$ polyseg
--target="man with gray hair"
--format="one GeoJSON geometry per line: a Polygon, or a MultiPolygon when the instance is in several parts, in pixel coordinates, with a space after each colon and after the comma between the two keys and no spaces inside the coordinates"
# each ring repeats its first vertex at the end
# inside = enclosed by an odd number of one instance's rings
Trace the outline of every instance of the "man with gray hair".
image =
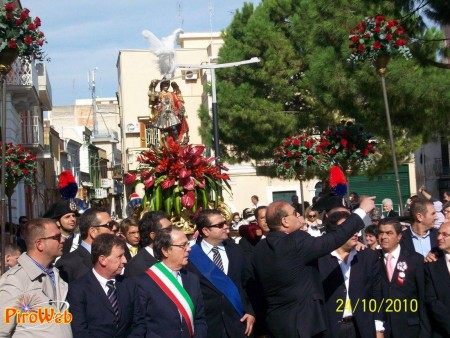
{"type": "Polygon", "coordinates": [[[202,294],[198,277],[193,273],[183,269],[187,265],[190,249],[189,242],[185,234],[177,228],[167,227],[158,231],[154,240],[154,253],[159,262],[155,264],[143,274],[136,277],[139,287],[139,293],[145,312],[147,327],[146,337],[155,337],[206,338],[207,328],[202,294]]]}

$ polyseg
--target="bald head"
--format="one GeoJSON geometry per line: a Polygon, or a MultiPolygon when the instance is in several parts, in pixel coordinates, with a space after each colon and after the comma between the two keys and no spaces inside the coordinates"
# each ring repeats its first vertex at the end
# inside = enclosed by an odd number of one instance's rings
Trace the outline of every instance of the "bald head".
{"type": "Polygon", "coordinates": [[[266,212],[266,220],[270,230],[273,231],[278,231],[282,226],[282,218],[286,216],[287,216],[287,212],[283,209],[290,204],[286,201],[284,200],[280,200],[278,201],[272,202],[272,203],[268,205],[266,212]]]}

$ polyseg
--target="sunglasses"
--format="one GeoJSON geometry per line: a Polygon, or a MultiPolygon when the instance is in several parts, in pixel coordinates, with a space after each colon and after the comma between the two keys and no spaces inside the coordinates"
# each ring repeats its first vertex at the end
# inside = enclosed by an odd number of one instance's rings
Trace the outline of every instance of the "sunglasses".
{"type": "Polygon", "coordinates": [[[43,240],[52,239],[57,241],[60,242],[62,237],[62,236],[61,232],[60,234],[57,234],[52,236],[40,238],[37,239],[39,240],[43,240]]]}
{"type": "Polygon", "coordinates": [[[108,222],[104,224],[93,226],[91,226],[95,228],[99,227],[103,227],[106,228],[110,230],[114,230],[113,229],[116,224],[116,222],[115,221],[111,221],[109,222],[108,222]]]}
{"type": "Polygon", "coordinates": [[[316,217],[315,213],[314,215],[309,215],[306,217],[311,218],[315,218],[316,217]]]}
{"type": "Polygon", "coordinates": [[[224,228],[227,223],[228,222],[224,221],[223,222],[216,224],[208,226],[207,227],[207,228],[211,228],[216,227],[220,229],[224,228]]]}

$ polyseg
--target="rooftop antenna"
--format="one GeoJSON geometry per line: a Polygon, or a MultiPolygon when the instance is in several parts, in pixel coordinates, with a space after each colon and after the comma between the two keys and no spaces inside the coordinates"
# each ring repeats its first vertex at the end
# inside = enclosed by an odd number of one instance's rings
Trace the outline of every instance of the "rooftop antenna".
{"type": "Polygon", "coordinates": [[[182,30],[183,28],[184,21],[183,12],[183,5],[182,0],[178,0],[178,7],[177,12],[178,10],[179,26],[182,30]]]}
{"type": "Polygon", "coordinates": [[[89,89],[91,92],[93,111],[93,121],[94,127],[93,125],[93,130],[94,138],[98,133],[98,129],[97,112],[96,97],[97,99],[96,92],[96,84],[95,80],[96,72],[98,69],[98,67],[94,67],[94,69],[88,72],[88,81],[89,89]]]}
{"type": "Polygon", "coordinates": [[[212,44],[213,25],[213,15],[214,13],[213,0],[209,0],[208,3],[209,18],[210,28],[210,44],[212,44]]]}

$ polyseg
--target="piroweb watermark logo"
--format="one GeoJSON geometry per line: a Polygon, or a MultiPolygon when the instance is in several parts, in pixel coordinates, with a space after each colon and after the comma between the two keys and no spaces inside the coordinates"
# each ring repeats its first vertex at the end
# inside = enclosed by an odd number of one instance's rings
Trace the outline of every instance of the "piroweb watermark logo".
{"type": "MultiPolygon", "coordinates": [[[[16,323],[16,326],[22,325],[31,325],[36,326],[52,324],[69,324],[72,320],[72,315],[69,311],[69,304],[65,301],[55,301],[41,302],[38,297],[31,295],[22,295],[19,299],[17,305],[14,307],[9,307],[5,308],[4,319],[6,324],[16,323]],[[51,305],[55,305],[61,308],[60,304],[63,304],[64,310],[60,311],[51,305]]],[[[33,329],[29,327],[20,327],[15,330],[33,329]]]]}

